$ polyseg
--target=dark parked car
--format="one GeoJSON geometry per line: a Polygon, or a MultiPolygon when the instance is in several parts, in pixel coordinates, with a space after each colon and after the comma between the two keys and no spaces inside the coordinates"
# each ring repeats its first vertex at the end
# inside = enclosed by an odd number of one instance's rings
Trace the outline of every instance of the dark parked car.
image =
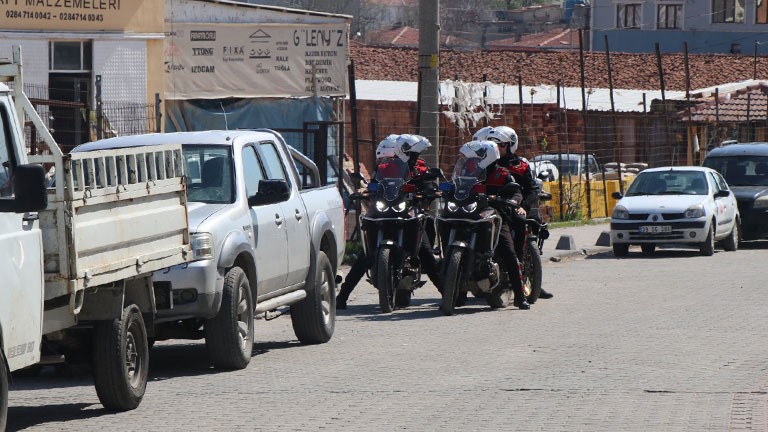
{"type": "Polygon", "coordinates": [[[763,142],[759,143],[736,143],[713,149],[707,155],[704,161],[704,166],[714,169],[724,176],[730,188],[736,197],[742,221],[742,239],[749,240],[760,238],[768,238],[768,143],[763,142]]]}

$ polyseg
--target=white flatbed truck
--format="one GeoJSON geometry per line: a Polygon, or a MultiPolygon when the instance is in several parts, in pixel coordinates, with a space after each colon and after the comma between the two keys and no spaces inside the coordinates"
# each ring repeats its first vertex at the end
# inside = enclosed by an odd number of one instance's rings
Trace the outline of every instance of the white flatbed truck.
{"type": "Polygon", "coordinates": [[[120,411],[134,409],[140,404],[146,388],[149,350],[148,338],[153,336],[156,309],[152,273],[191,260],[186,201],[186,191],[180,145],[169,144],[150,148],[118,149],[67,154],[63,153],[23,92],[21,50],[15,47],[13,61],[0,62],[0,80],[12,85],[0,84],[0,276],[4,280],[0,285],[0,432],[6,428],[10,372],[40,363],[41,355],[91,363],[98,398],[107,409],[120,411]],[[50,154],[29,156],[24,137],[24,122],[30,120],[47,145],[50,154]],[[55,166],[56,184],[51,189],[46,185],[44,167],[55,166]]]}

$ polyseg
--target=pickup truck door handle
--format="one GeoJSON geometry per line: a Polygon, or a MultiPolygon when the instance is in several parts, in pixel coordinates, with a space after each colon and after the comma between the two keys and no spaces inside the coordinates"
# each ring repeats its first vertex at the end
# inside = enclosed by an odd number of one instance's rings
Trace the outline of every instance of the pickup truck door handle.
{"type": "Polygon", "coordinates": [[[278,214],[276,212],[275,217],[275,221],[276,225],[281,226],[283,222],[283,218],[278,214]]]}
{"type": "Polygon", "coordinates": [[[300,221],[301,220],[303,216],[302,215],[298,209],[296,209],[295,212],[295,218],[300,221]]]}

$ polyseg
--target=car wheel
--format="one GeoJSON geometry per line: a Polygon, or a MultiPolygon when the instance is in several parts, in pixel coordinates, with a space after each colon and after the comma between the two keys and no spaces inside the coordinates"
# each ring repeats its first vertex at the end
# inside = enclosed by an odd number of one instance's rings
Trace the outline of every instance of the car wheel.
{"type": "Polygon", "coordinates": [[[723,240],[723,247],[725,251],[737,251],[740,241],[740,234],[739,223],[738,218],[734,223],[732,230],[730,234],[727,238],[723,240]]]}
{"type": "Polygon", "coordinates": [[[655,251],[656,247],[656,245],[652,243],[648,243],[646,244],[642,244],[641,247],[643,254],[648,255],[653,255],[655,251]]]}
{"type": "Polygon", "coordinates": [[[328,342],[332,337],[335,329],[336,315],[336,285],[333,268],[325,252],[320,251],[310,268],[307,286],[307,298],[290,306],[290,314],[294,333],[300,342],[304,344],[319,344],[328,342]]]}
{"type": "Polygon", "coordinates": [[[628,254],[629,248],[629,244],[623,243],[614,243],[612,247],[613,247],[613,252],[616,257],[626,257],[628,254]]]}
{"type": "Polygon", "coordinates": [[[205,341],[214,366],[219,369],[230,369],[235,370],[244,369],[250,361],[252,353],[254,334],[254,309],[252,300],[250,283],[244,271],[238,267],[233,267],[225,275],[222,297],[222,303],[218,313],[214,318],[207,320],[204,326],[205,334],[205,341]]]}
{"type": "Polygon", "coordinates": [[[148,378],[149,356],[145,323],[138,306],[132,304],[124,308],[120,318],[96,322],[94,334],[93,367],[94,382],[98,399],[107,410],[120,411],[132,410],[138,407],[145,393],[148,378]]]}
{"type": "Polygon", "coordinates": [[[700,251],[701,255],[706,256],[711,256],[714,254],[715,244],[715,236],[714,232],[716,224],[715,220],[712,219],[709,232],[706,239],[700,246],[700,251]]]}

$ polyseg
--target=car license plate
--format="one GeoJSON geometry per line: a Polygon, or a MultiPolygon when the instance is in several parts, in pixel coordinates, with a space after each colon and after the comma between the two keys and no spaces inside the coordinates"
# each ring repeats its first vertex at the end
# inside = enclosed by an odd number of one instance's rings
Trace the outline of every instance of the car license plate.
{"type": "Polygon", "coordinates": [[[671,230],[671,226],[641,226],[639,229],[640,233],[648,233],[652,234],[665,233],[669,233],[673,230],[671,230]]]}

